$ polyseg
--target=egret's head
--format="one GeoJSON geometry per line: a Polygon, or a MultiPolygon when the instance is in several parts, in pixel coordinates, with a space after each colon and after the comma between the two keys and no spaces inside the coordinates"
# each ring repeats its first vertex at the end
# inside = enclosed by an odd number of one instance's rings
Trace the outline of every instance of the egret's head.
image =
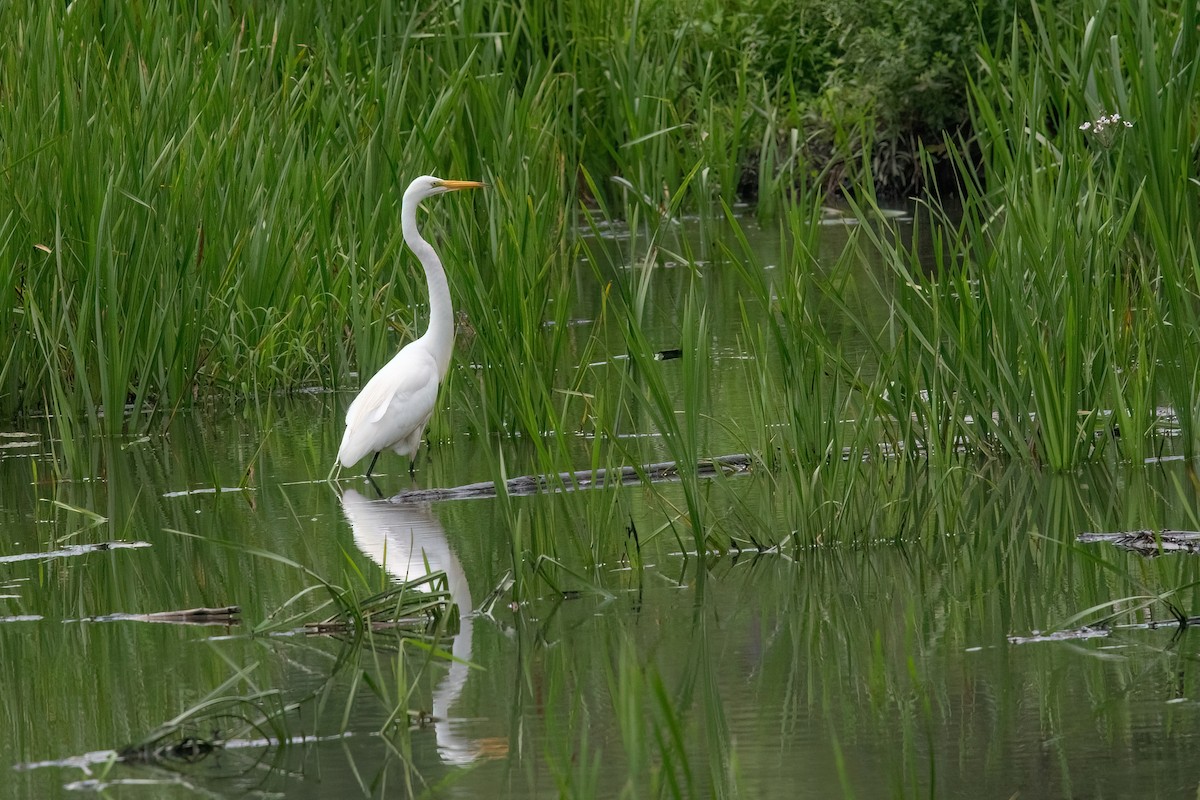
{"type": "Polygon", "coordinates": [[[475,188],[483,188],[484,184],[474,181],[448,180],[442,179],[432,176],[423,176],[417,178],[410,184],[405,193],[405,198],[418,202],[426,198],[452,191],[475,188]]]}

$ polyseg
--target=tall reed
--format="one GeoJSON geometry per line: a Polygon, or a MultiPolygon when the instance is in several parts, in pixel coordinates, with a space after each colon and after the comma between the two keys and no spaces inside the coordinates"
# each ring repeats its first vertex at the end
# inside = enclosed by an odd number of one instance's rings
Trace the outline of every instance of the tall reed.
{"type": "MultiPolygon", "coordinates": [[[[0,112],[5,151],[0,231],[4,302],[0,325],[13,334],[0,358],[0,414],[49,410],[62,419],[85,417],[109,430],[145,427],[141,410],[170,410],[201,395],[251,396],[312,383],[340,383],[353,371],[371,372],[396,345],[382,317],[407,334],[414,314],[393,315],[396,305],[419,305],[423,291],[404,258],[395,219],[403,183],[421,173],[489,177],[497,186],[496,220],[485,244],[501,267],[528,265],[527,278],[564,267],[578,164],[590,163],[656,197],[680,184],[701,146],[713,172],[704,191],[733,192],[742,137],[725,138],[717,89],[729,78],[708,73],[698,80],[679,67],[692,40],[680,40],[641,4],[504,2],[481,9],[441,3],[424,10],[370,6],[358,14],[305,2],[283,11],[205,5],[185,18],[158,0],[117,7],[84,2],[62,7],[6,6],[0,15],[13,36],[0,61],[0,83],[6,95],[22,99],[0,112]]],[[[545,309],[513,307],[529,285],[473,274],[464,294],[480,297],[497,285],[510,292],[497,310],[527,317],[504,341],[534,340],[526,326],[545,309]]],[[[732,108],[741,131],[750,112],[748,95],[742,91],[732,108]]],[[[457,224],[443,228],[453,243],[476,235],[457,224]]],[[[522,411],[498,408],[493,425],[522,411]]],[[[547,299],[562,294],[561,284],[545,286],[547,299]]]]}
{"type": "Polygon", "coordinates": [[[892,320],[881,337],[864,327],[889,385],[883,404],[893,420],[895,441],[937,455],[966,449],[1069,469],[1114,450],[1121,458],[1139,458],[1153,450],[1157,403],[1165,394],[1175,407],[1191,450],[1197,370],[1186,354],[1194,326],[1197,285],[1191,219],[1198,188],[1194,159],[1178,156],[1195,148],[1195,110],[1182,101],[1195,85],[1196,63],[1174,61],[1171,49],[1149,44],[1173,38],[1180,48],[1194,37],[1194,3],[1177,15],[1143,4],[1138,10],[1103,7],[1091,17],[1076,10],[1046,11],[1031,31],[1018,28],[1000,51],[982,46],[983,74],[972,86],[971,101],[980,152],[980,179],[965,158],[959,158],[962,209],[958,224],[936,205],[928,217],[935,243],[933,267],[926,269],[919,251],[895,246],[896,238],[871,225],[863,228],[889,268],[877,282],[878,291],[892,299],[892,320]]]}

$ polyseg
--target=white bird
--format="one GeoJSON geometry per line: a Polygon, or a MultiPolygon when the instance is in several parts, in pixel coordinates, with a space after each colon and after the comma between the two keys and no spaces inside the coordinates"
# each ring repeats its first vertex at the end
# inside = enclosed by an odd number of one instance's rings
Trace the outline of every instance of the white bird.
{"type": "Polygon", "coordinates": [[[366,474],[369,478],[380,452],[389,448],[398,454],[410,457],[410,474],[414,471],[416,455],[426,426],[434,410],[439,387],[448,370],[453,347],[454,321],[448,282],[439,257],[418,230],[416,215],[418,206],[426,198],[456,190],[484,187],[481,182],[445,180],[430,176],[422,176],[414,180],[404,193],[401,211],[402,232],[406,243],[423,265],[428,285],[430,312],[428,327],[424,335],[408,344],[368,381],[347,410],[345,431],[334,468],[352,466],[369,453],[374,453],[366,474]]]}

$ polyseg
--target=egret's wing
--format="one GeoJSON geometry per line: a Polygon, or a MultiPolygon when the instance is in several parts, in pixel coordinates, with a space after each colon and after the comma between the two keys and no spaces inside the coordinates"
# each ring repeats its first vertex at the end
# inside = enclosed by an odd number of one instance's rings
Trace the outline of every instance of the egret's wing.
{"type": "Polygon", "coordinates": [[[434,409],[439,383],[437,363],[424,348],[409,345],[370,379],[347,411],[346,428],[339,454],[340,463],[353,464],[368,453],[387,449],[411,435],[425,424],[434,409]]]}

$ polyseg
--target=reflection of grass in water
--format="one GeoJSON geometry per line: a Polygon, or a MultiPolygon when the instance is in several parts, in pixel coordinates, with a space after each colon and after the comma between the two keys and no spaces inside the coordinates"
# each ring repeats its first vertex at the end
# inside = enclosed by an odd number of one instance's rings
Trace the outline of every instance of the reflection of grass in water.
{"type": "MultiPolygon", "coordinates": [[[[1060,667],[1044,651],[1027,650],[1034,666],[990,672],[973,667],[968,659],[1001,657],[963,654],[966,647],[1001,644],[1007,634],[1064,621],[1081,608],[1142,590],[1125,568],[1085,570],[1070,553],[1074,532],[1093,527],[1120,527],[1122,519],[1153,519],[1176,524],[1160,492],[1100,468],[1082,477],[1095,487],[1085,496],[1074,478],[1046,480],[1018,466],[1006,470],[993,467],[976,475],[963,468],[912,474],[908,511],[880,522],[909,520],[894,546],[848,547],[832,542],[802,551],[786,566],[779,556],[714,560],[690,567],[713,573],[700,590],[688,591],[701,607],[689,626],[684,609],[604,614],[601,621],[610,638],[602,647],[565,648],[555,628],[522,640],[529,673],[517,683],[527,708],[542,707],[546,725],[566,715],[561,732],[528,740],[523,751],[532,759],[546,759],[565,792],[585,796],[608,796],[613,782],[688,797],[698,785],[750,790],[765,767],[762,741],[744,727],[754,708],[730,708],[729,682],[751,681],[789,710],[782,723],[774,712],[762,712],[765,727],[793,748],[802,722],[817,714],[817,738],[837,743],[851,791],[867,779],[854,765],[869,763],[897,787],[923,787],[930,751],[988,753],[996,763],[1012,757],[1013,738],[1030,735],[1027,716],[1045,713],[1045,736],[1080,736],[1077,703],[1093,698],[1110,747],[1119,750],[1130,725],[1140,725],[1098,699],[1179,681],[1177,659],[1088,660],[1075,674],[1078,692],[1064,686],[1060,667]],[[762,629],[755,661],[733,660],[727,648],[741,640],[734,605],[751,602],[762,629]],[[992,718],[990,704],[1016,691],[1026,709],[1008,718],[992,718]],[[652,632],[664,626],[691,632],[654,646],[652,632]],[[871,730],[890,731],[887,751],[874,748],[871,730]],[[977,722],[959,717],[964,703],[971,703],[977,722]],[[728,741],[729,729],[741,731],[740,741],[728,741]]],[[[230,731],[229,707],[213,701],[178,730],[179,739],[210,735],[213,724],[230,731]]],[[[1175,586],[1191,571],[1186,561],[1161,559],[1142,570],[1140,581],[1175,586]]],[[[249,719],[257,718],[246,696],[274,714],[282,700],[253,694],[263,685],[257,676],[245,690],[220,692],[249,719]]],[[[809,736],[794,757],[811,762],[815,783],[837,792],[809,736]]],[[[1130,563],[1118,554],[1101,551],[1096,557],[1118,566],[1130,563]]],[[[1164,638],[1137,643],[1143,653],[1168,641],[1164,638]]],[[[939,775],[956,776],[954,764],[938,761],[939,775]]],[[[1192,692],[1196,678],[1187,671],[1180,692],[1192,692]]],[[[1062,755],[1064,775],[1078,769],[1062,755]]]]}
{"type": "MultiPolygon", "coordinates": [[[[367,650],[401,650],[421,661],[444,658],[439,642],[457,630],[457,612],[448,601],[444,575],[439,572],[397,585],[355,570],[326,527],[297,519],[287,522],[296,513],[272,491],[168,497],[161,489],[193,486],[195,478],[218,480],[221,442],[206,439],[206,432],[193,430],[193,445],[171,455],[155,444],[125,452],[112,440],[98,440],[84,459],[102,465],[107,482],[61,482],[46,488],[15,481],[11,499],[20,506],[40,509],[33,530],[40,541],[75,541],[82,554],[74,558],[23,562],[7,568],[12,576],[31,576],[15,585],[8,610],[37,609],[55,634],[44,638],[43,655],[65,665],[130,664],[135,675],[145,668],[139,654],[156,651],[175,635],[188,643],[205,632],[171,632],[169,625],[147,626],[130,621],[140,614],[197,606],[240,605],[256,633],[268,636],[220,646],[211,652],[235,664],[259,663],[255,691],[275,684],[261,674],[279,661],[254,652],[265,646],[283,647],[284,640],[271,635],[312,622],[345,643],[321,668],[344,682],[346,668],[367,650]],[[341,587],[300,566],[300,562],[332,564],[345,560],[350,578],[341,587]],[[125,538],[133,531],[149,534],[150,548],[97,550],[92,544],[125,538]],[[187,527],[203,529],[207,537],[153,535],[154,531],[187,527]],[[262,554],[244,546],[248,512],[261,547],[262,554]],[[76,638],[93,643],[84,661],[59,655],[77,648],[76,638]],[[294,531],[318,528],[320,534],[298,542],[294,531]],[[55,503],[38,503],[32,496],[50,490],[55,503]],[[88,512],[89,508],[106,509],[108,518],[88,512]],[[264,519],[283,520],[283,524],[260,525],[264,519]]],[[[174,704],[180,687],[206,687],[222,680],[225,666],[218,657],[173,658],[168,702],[159,688],[147,698],[129,698],[123,676],[99,679],[115,693],[111,703],[133,710],[115,716],[122,724],[80,720],[77,728],[121,737],[147,725],[146,718],[126,719],[127,714],[174,704]]],[[[411,709],[396,680],[357,682],[356,691],[374,694],[401,728],[411,709]]],[[[26,674],[12,685],[50,705],[57,690],[26,674]]],[[[392,657],[380,655],[373,667],[379,675],[392,675],[392,657]]],[[[67,676],[59,685],[92,685],[86,672],[67,676]]],[[[31,644],[10,650],[14,659],[31,657],[31,644]]],[[[313,643],[302,660],[312,660],[325,645],[313,643]]],[[[95,744],[94,734],[77,745],[95,744]]]]}
{"type": "MultiPolygon", "coordinates": [[[[299,696],[282,688],[263,688],[254,675],[262,667],[258,662],[243,667],[193,705],[117,753],[121,761],[181,769],[225,749],[228,742],[238,742],[238,750],[258,753],[251,760],[273,760],[278,767],[285,748],[317,741],[322,732],[308,729],[314,723],[303,721],[324,718],[336,682],[348,683],[339,730],[347,731],[354,708],[364,690],[388,710],[379,731],[389,741],[389,753],[401,755],[408,749],[408,729],[429,722],[428,712],[413,710],[411,701],[417,678],[431,659],[453,658],[439,646],[443,638],[457,633],[459,610],[451,603],[445,574],[439,571],[396,583],[380,591],[366,590],[367,578],[359,571],[349,588],[338,586],[288,557],[243,545],[216,543],[234,549],[240,557],[271,561],[302,573],[313,584],[297,592],[251,630],[254,637],[297,636],[333,637],[341,643],[335,654],[324,654],[325,671],[315,685],[299,696]],[[407,655],[413,650],[423,655],[414,674],[407,667],[407,655]],[[364,656],[374,668],[365,672],[360,665],[364,656]]],[[[378,767],[382,772],[392,762],[407,765],[406,758],[388,758],[378,767]]],[[[406,781],[412,782],[408,767],[404,766],[406,781]]]]}
{"type": "MultiPolygon", "coordinates": [[[[665,512],[654,492],[597,493],[594,501],[626,524],[631,516],[641,531],[643,556],[654,570],[610,573],[628,538],[597,537],[595,571],[579,570],[569,528],[581,499],[513,498],[535,537],[558,541],[563,564],[580,576],[543,565],[561,591],[588,590],[587,580],[616,599],[600,615],[579,612],[575,625],[597,619],[607,639],[578,648],[552,620],[540,632],[518,627],[521,667],[515,687],[507,670],[473,673],[473,693],[519,698],[530,718],[514,718],[509,752],[532,760],[513,769],[518,776],[545,757],[564,786],[584,795],[605,796],[629,759],[632,785],[660,787],[667,794],[713,785],[752,788],[765,766],[761,743],[769,733],[795,746],[797,730],[816,714],[817,741],[838,741],[852,789],[864,778],[854,765],[871,762],[897,786],[921,785],[931,736],[938,749],[990,753],[998,762],[1010,757],[1015,735],[1082,736],[1076,703],[1097,714],[1117,752],[1137,721],[1098,699],[1135,693],[1148,700],[1181,666],[1170,654],[1150,655],[1170,639],[1122,638],[1137,656],[1119,664],[1090,658],[1063,687],[1062,665],[1042,649],[1004,655],[1007,634],[1054,628],[1081,610],[1116,598],[1161,592],[1191,582],[1194,567],[1182,559],[1133,560],[1112,550],[1094,553],[1105,566],[1094,568],[1071,552],[1074,535],[1083,530],[1147,526],[1191,526],[1195,495],[1181,470],[1178,488],[1149,474],[1094,467],[1080,475],[1046,477],[1020,464],[980,463],[946,468],[901,461],[871,467],[893,487],[874,511],[843,504],[844,528],[821,531],[814,522],[810,539],[766,557],[688,559],[679,605],[623,611],[640,580],[659,587],[677,562],[663,553],[679,547],[668,532],[652,534],[665,512]],[[789,710],[784,720],[764,711],[758,728],[748,728],[756,697],[789,710]],[[746,707],[731,707],[730,694],[747,680],[759,688],[746,707]],[[894,731],[894,751],[873,750],[871,730],[894,731]],[[543,738],[536,725],[562,716],[575,721],[543,738]],[[1011,660],[1006,669],[978,669],[970,658],[1011,660]],[[967,701],[989,732],[957,715],[967,701]],[[1047,732],[1028,727],[1028,717],[1045,711],[1047,732]],[[687,616],[695,600],[708,631],[687,616]],[[721,744],[721,731],[738,731],[740,741],[721,744]],[[747,652],[747,625],[759,644],[747,652]],[[710,573],[700,589],[692,570],[710,573]],[[1016,709],[1004,697],[1021,697],[1016,709]],[[987,646],[982,655],[962,651],[987,646]]],[[[220,686],[230,673],[255,665],[241,683],[220,694],[255,699],[269,715],[297,698],[258,695],[279,686],[278,664],[320,659],[312,673],[351,683],[345,664],[368,663],[371,676],[353,684],[386,711],[411,709],[414,663],[398,664],[386,650],[393,637],[376,635],[371,650],[330,650],[295,637],[221,642],[216,667],[147,682],[155,695],[167,691],[173,704],[181,686],[220,686]]],[[[706,484],[709,520],[744,538],[737,496],[782,532],[795,525],[806,505],[774,488],[774,471],[706,484]]],[[[188,558],[209,565],[217,597],[244,581],[257,559],[240,558],[227,573],[213,543],[189,539],[188,558]]],[[[98,579],[96,553],[90,575],[60,573],[62,594],[87,598],[77,588],[93,587],[92,602],[102,602],[105,584],[133,574],[127,553],[110,553],[118,568],[98,579]]],[[[268,558],[266,563],[305,578],[282,593],[286,597],[315,586],[286,609],[328,600],[318,582],[289,564],[268,558]]],[[[801,750],[832,793],[840,785],[815,763],[833,765],[832,756],[801,736],[801,750]]],[[[323,734],[336,729],[347,701],[340,688],[326,695],[323,734]]],[[[200,712],[178,737],[211,736],[214,723],[225,734],[233,728],[200,712]]],[[[81,662],[65,655],[54,682],[94,685],[96,678],[71,673],[81,662]]],[[[7,681],[16,688],[30,653],[8,648],[7,681]]],[[[142,608],[155,583],[122,587],[130,609],[142,608]]],[[[463,524],[460,506],[440,508],[447,530],[478,529],[463,524]]],[[[354,595],[365,599],[379,590],[378,577],[353,578],[354,595]]],[[[401,754],[407,727],[399,716],[390,730],[401,754]]],[[[55,505],[69,533],[80,516],[55,505]]],[[[313,732],[285,714],[289,734],[313,732]]],[[[158,720],[134,719],[133,730],[153,729],[158,720]]],[[[512,650],[476,653],[484,664],[512,650]]],[[[1185,671],[1182,692],[1193,692],[1195,677],[1185,671]]],[[[81,497],[62,495],[73,508],[87,507],[81,497]]],[[[132,553],[146,559],[167,543],[132,553]]],[[[955,765],[942,760],[938,772],[954,775],[955,765]]],[[[1194,608],[1194,587],[1178,603],[1194,608]]],[[[403,769],[407,761],[395,755],[388,769],[403,769]]],[[[257,719],[249,704],[237,702],[245,717],[257,719]]],[[[666,494],[683,508],[681,488],[666,494]]],[[[45,705],[62,715],[61,698],[45,705]]],[[[127,684],[124,674],[100,682],[127,684]]],[[[218,502],[244,505],[239,495],[218,502]]],[[[259,503],[279,502],[263,491],[259,503]]],[[[293,624],[287,609],[276,620],[293,624]]],[[[306,552],[296,541],[288,555],[306,552]]],[[[873,486],[860,478],[856,492],[873,486]]],[[[264,518],[280,512],[266,504],[264,518]]],[[[146,648],[134,638],[123,646],[146,648]]]]}
{"type": "MultiPolygon", "coordinates": [[[[1123,633],[1121,657],[1090,645],[1075,662],[1045,646],[1012,652],[1008,634],[1071,624],[1072,615],[1091,604],[1189,583],[1195,564],[1185,559],[1134,560],[1106,550],[1093,553],[1098,569],[1079,557],[1073,534],[1099,521],[1158,517],[1162,500],[1142,484],[1115,491],[1126,478],[1097,468],[1082,477],[1094,487],[1084,495],[1076,479],[1043,479],[1022,468],[992,468],[977,476],[961,468],[914,479],[913,488],[929,483],[913,505],[931,507],[925,516],[909,514],[910,524],[893,543],[851,548],[834,542],[804,550],[794,562],[779,556],[715,560],[689,568],[712,573],[686,600],[664,612],[647,603],[630,614],[606,613],[598,627],[609,634],[599,667],[558,640],[570,623],[545,622],[529,640],[545,647],[527,656],[528,684],[546,687],[548,758],[560,781],[591,797],[636,787],[675,796],[758,787],[758,769],[780,768],[778,753],[806,765],[814,786],[872,796],[885,787],[905,795],[981,781],[1003,788],[1005,768],[1031,738],[1092,737],[1091,724],[1101,725],[1110,754],[1137,755],[1128,738],[1141,724],[1116,697],[1138,696],[1153,709],[1161,689],[1176,693],[1170,674],[1179,666],[1169,630],[1139,639],[1123,633]],[[745,684],[772,707],[731,707],[732,687],[745,684]],[[607,691],[581,699],[572,691],[599,671],[607,691]],[[623,769],[607,779],[586,767],[621,754],[623,769]],[[597,723],[597,704],[611,704],[614,733],[597,723]],[[707,690],[710,669],[721,669],[723,691],[707,690]],[[729,715],[737,717],[741,743],[728,741],[729,715]],[[740,617],[733,604],[748,601],[753,610],[740,617]],[[956,766],[954,753],[968,754],[969,763],[956,766]],[[776,750],[757,736],[780,739],[776,750]],[[689,621],[685,606],[699,609],[689,621]]],[[[1071,744],[1052,748],[1052,782],[1089,780],[1095,765],[1070,757],[1071,744]]],[[[1183,667],[1179,697],[1195,692],[1200,673],[1183,667]]],[[[1136,605],[1123,608],[1124,620],[1141,619],[1136,605]]],[[[1196,603],[1197,587],[1189,584],[1183,603],[1196,603]]],[[[1188,735],[1180,729],[1172,747],[1185,747],[1188,735]]],[[[1153,612],[1171,620],[1161,602],[1153,612]]],[[[585,607],[576,617],[595,619],[585,607]]]]}

